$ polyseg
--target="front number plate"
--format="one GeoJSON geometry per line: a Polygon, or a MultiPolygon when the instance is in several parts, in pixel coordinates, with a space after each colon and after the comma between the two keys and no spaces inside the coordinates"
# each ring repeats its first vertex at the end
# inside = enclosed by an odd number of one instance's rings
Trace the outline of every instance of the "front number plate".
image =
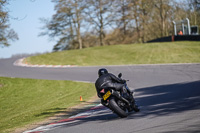
{"type": "Polygon", "coordinates": [[[109,90],[103,97],[104,101],[105,100],[110,97],[111,93],[109,90]]]}

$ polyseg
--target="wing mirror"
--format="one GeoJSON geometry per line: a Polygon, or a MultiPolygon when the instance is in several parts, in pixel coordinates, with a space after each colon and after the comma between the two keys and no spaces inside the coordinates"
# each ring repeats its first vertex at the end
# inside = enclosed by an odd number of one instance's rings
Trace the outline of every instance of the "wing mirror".
{"type": "Polygon", "coordinates": [[[119,73],[118,76],[120,79],[122,77],[122,73],[119,73]]]}

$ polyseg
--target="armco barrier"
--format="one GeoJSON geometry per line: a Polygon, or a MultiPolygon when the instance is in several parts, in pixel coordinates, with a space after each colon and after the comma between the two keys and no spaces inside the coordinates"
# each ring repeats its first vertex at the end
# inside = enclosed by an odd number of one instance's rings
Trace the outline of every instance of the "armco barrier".
{"type": "Polygon", "coordinates": [[[200,35],[181,35],[179,36],[175,36],[175,41],[200,41],[200,35]]]}
{"type": "Polygon", "coordinates": [[[172,36],[164,37],[152,40],[147,42],[147,43],[154,42],[164,42],[179,41],[200,41],[200,35],[178,35],[176,36],[172,36]]]}

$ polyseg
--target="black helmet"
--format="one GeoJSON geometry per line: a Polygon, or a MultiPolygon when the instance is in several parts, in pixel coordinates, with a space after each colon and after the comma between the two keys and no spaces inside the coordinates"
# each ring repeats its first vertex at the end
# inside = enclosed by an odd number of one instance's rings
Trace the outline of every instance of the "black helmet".
{"type": "Polygon", "coordinates": [[[100,68],[102,69],[99,69],[98,73],[99,77],[104,74],[107,74],[109,72],[104,68],[100,68]]]}

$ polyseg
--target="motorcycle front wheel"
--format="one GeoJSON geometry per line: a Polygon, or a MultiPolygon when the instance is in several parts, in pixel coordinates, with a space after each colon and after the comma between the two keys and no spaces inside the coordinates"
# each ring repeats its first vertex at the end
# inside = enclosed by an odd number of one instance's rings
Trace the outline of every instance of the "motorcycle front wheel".
{"type": "Polygon", "coordinates": [[[109,103],[110,107],[119,117],[123,118],[128,116],[129,115],[125,112],[127,111],[125,111],[119,107],[114,98],[113,98],[111,99],[110,99],[109,103]]]}

